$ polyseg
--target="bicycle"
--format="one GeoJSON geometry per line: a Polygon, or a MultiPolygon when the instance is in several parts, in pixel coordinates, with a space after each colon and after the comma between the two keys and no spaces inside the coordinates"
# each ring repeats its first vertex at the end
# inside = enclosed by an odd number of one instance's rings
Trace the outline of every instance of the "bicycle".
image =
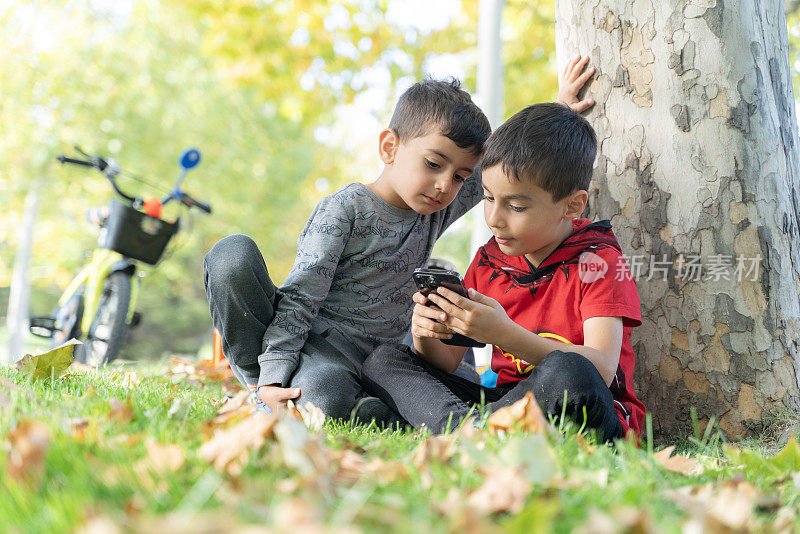
{"type": "Polygon", "coordinates": [[[92,210],[88,214],[91,222],[100,227],[98,242],[89,259],[80,269],[59,299],[54,316],[30,318],[29,332],[37,336],[51,339],[51,346],[59,346],[73,337],[84,342],[75,349],[75,360],[99,368],[117,357],[124,343],[128,328],[136,326],[141,319],[140,313],[135,310],[140,284],[138,261],[153,266],[160,260],[167,245],[180,228],[180,216],[172,223],[161,218],[162,207],[176,200],[188,209],[196,208],[210,214],[212,210],[208,204],[195,199],[180,188],[186,173],[200,162],[200,152],[196,149],[186,150],[179,160],[181,172],[172,190],[162,198],[143,199],[126,193],[119,186],[116,179],[122,170],[113,160],[87,154],[76,147],[77,151],[87,159],[81,159],[60,155],[56,159],[63,164],[72,164],[96,169],[104,175],[121,201],[112,198],[110,205],[92,210]]]}

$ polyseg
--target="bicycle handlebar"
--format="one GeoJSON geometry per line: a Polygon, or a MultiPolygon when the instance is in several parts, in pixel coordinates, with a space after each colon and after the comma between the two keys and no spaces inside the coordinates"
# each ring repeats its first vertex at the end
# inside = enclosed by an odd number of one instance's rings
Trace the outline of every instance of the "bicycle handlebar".
{"type": "MultiPolygon", "coordinates": [[[[121,170],[117,164],[111,160],[106,160],[98,156],[89,156],[90,160],[84,160],[67,157],[63,154],[55,158],[63,164],[67,163],[96,168],[108,179],[116,193],[127,200],[135,207],[139,209],[144,201],[141,198],[129,195],[122,191],[117,184],[115,178],[121,170]]],[[[212,212],[211,206],[206,203],[195,199],[180,189],[180,182],[180,177],[174,189],[162,200],[160,204],[164,205],[173,200],[179,200],[181,203],[190,208],[195,207],[209,214],[212,212]]],[[[78,147],[79,152],[83,153],[78,147]]]]}

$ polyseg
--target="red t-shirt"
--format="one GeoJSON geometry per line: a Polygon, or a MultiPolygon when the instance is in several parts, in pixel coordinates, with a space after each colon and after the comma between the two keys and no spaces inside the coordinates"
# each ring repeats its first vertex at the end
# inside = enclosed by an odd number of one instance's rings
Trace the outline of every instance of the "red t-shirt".
{"type": "MultiPolygon", "coordinates": [[[[617,373],[610,386],[616,409],[625,432],[632,428],[640,437],[646,409],[641,401],[636,398],[632,381],[635,358],[630,339],[631,329],[641,324],[640,303],[635,283],[608,221],[592,223],[586,219],[573,220],[573,233],[534,270],[524,256],[506,256],[493,238],[478,251],[464,278],[465,285],[498,301],[513,321],[538,335],[568,344],[584,345],[583,322],[589,318],[601,316],[621,317],[623,322],[623,340],[617,373]]],[[[498,376],[497,385],[510,385],[528,377],[534,366],[494,345],[491,366],[498,376]]]]}

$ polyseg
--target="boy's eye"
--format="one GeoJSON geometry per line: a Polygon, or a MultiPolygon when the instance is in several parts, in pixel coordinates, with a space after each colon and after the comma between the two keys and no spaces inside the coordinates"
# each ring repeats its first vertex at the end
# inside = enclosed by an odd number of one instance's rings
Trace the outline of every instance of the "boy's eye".
{"type": "Polygon", "coordinates": [[[483,196],[483,200],[490,201],[488,202],[493,202],[494,200],[494,198],[488,195],[484,194],[483,196]]]}
{"type": "Polygon", "coordinates": [[[512,210],[516,212],[524,212],[527,208],[525,207],[515,206],[511,205],[512,210]]]}
{"type": "Polygon", "coordinates": [[[436,169],[440,168],[440,165],[430,160],[427,160],[426,158],[426,164],[431,168],[436,169]]]}
{"type": "Polygon", "coordinates": [[[460,175],[455,175],[454,178],[457,182],[462,183],[466,181],[467,177],[464,177],[460,175]]]}

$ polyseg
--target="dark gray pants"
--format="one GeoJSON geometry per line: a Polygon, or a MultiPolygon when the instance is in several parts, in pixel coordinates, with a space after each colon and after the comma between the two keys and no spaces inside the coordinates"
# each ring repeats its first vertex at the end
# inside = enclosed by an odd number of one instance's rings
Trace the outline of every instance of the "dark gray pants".
{"type": "Polygon", "coordinates": [[[553,351],[534,367],[530,377],[513,385],[488,388],[441,370],[419,357],[407,345],[385,344],[377,348],[364,362],[362,376],[368,390],[388,404],[391,408],[416,428],[424,424],[434,432],[442,433],[451,422],[454,429],[470,410],[483,402],[492,411],[508,406],[521,399],[529,392],[533,394],[546,416],[560,417],[562,413],[581,424],[585,421],[588,428],[599,430],[602,437],[608,441],[623,437],[622,427],[616,412],[612,394],[593,364],[586,358],[576,353],[553,351]],[[568,399],[564,405],[565,390],[568,399]]]}
{"type": "MultiPolygon", "coordinates": [[[[264,334],[272,320],[280,296],[270,277],[263,257],[254,241],[246,235],[237,234],[225,238],[216,243],[204,260],[204,281],[213,324],[221,334],[223,351],[235,375],[246,388],[253,389],[257,384],[260,371],[258,357],[263,351],[264,334]]],[[[300,354],[297,368],[288,386],[302,389],[298,404],[311,402],[331,418],[348,420],[354,405],[364,394],[361,382],[361,363],[353,361],[334,347],[321,335],[311,333],[300,354]]]]}

